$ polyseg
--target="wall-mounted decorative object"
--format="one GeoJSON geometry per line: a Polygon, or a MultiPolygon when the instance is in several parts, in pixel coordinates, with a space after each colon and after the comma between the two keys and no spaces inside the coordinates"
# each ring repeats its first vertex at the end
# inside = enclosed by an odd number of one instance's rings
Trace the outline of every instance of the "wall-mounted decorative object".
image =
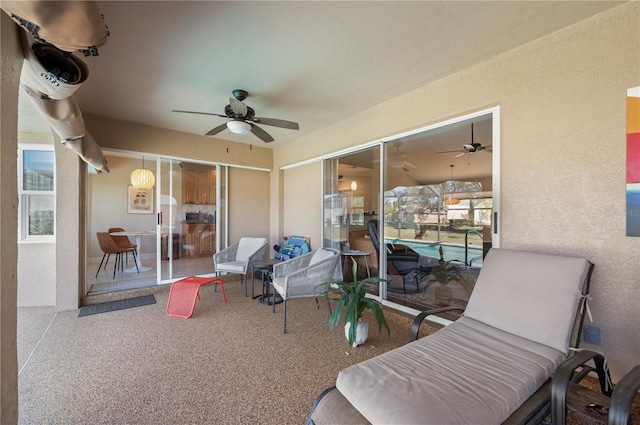
{"type": "Polygon", "coordinates": [[[147,189],[138,189],[131,185],[128,186],[127,207],[127,212],[131,214],[153,214],[153,188],[147,189]]]}
{"type": "Polygon", "coordinates": [[[627,90],[627,162],[626,185],[626,198],[627,236],[640,236],[640,86],[627,90]]]}

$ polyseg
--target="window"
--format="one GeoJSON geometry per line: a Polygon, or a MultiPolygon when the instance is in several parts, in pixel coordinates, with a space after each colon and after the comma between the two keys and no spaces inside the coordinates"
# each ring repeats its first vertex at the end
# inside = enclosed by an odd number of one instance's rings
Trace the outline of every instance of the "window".
{"type": "Polygon", "coordinates": [[[54,158],[53,145],[42,145],[20,144],[18,155],[19,225],[19,240],[33,242],[53,242],[55,225],[55,187],[54,158]]]}

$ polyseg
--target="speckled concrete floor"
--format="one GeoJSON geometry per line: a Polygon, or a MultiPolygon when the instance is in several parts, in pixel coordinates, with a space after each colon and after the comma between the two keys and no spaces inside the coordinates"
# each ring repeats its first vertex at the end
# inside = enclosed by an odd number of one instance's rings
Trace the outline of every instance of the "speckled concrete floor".
{"type": "Polygon", "coordinates": [[[78,311],[55,313],[52,308],[19,308],[19,424],[26,424],[302,424],[317,394],[333,384],[341,369],[406,343],[409,339],[411,318],[391,312],[386,314],[391,328],[391,338],[374,328],[365,346],[350,348],[342,330],[328,328],[328,309],[325,301],[316,310],[313,298],[291,299],[287,306],[287,334],[282,334],[282,306],[278,305],[274,315],[269,307],[245,296],[238,281],[226,282],[227,304],[223,304],[220,291],[215,293],[212,286],[203,287],[192,318],[184,319],[167,316],[165,310],[169,293],[165,289],[155,294],[157,304],[78,318],[78,311]]]}
{"type": "MultiPolygon", "coordinates": [[[[391,329],[391,337],[371,329],[368,343],[357,348],[350,348],[341,329],[329,331],[326,301],[317,310],[312,297],[288,301],[287,334],[282,334],[282,306],[278,305],[274,315],[270,307],[243,295],[243,289],[237,280],[225,283],[228,304],[222,304],[221,293],[210,286],[203,287],[191,319],[183,319],[167,316],[165,310],[169,294],[167,286],[154,289],[157,304],[78,318],[78,311],[56,313],[52,307],[18,308],[19,414],[19,424],[303,424],[317,394],[333,384],[340,369],[408,343],[412,318],[390,311],[386,313],[391,329]]],[[[640,394],[633,405],[634,420],[640,411],[640,394]]],[[[114,294],[88,300],[96,302],[114,298],[114,294]]]]}

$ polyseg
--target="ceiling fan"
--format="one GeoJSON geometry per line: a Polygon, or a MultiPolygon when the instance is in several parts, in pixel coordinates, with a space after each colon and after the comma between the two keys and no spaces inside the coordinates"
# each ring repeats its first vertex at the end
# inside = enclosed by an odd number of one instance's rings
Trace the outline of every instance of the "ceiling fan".
{"type": "Polygon", "coordinates": [[[465,154],[472,154],[478,152],[485,151],[491,152],[493,146],[484,146],[480,143],[474,143],[474,136],[473,123],[471,123],[471,144],[463,144],[463,149],[459,150],[446,151],[436,152],[437,154],[450,153],[459,153],[455,157],[461,156],[465,154]]]}
{"type": "Polygon", "coordinates": [[[192,111],[174,110],[172,112],[186,113],[217,116],[224,118],[231,118],[231,120],[212,129],[206,135],[211,136],[217,134],[225,129],[229,129],[233,134],[245,134],[252,133],[266,143],[274,141],[273,137],[264,130],[253,123],[255,123],[294,130],[300,129],[298,123],[279,119],[259,117],[255,117],[255,111],[243,102],[249,95],[247,91],[240,89],[236,89],[232,91],[233,97],[228,98],[230,103],[226,106],[224,111],[225,115],[213,113],[192,111]]]}
{"type": "Polygon", "coordinates": [[[392,152],[389,152],[387,156],[389,164],[394,168],[400,169],[406,172],[408,172],[417,167],[415,165],[405,160],[407,154],[401,152],[400,149],[402,142],[397,141],[392,144],[396,150],[392,152]]]}

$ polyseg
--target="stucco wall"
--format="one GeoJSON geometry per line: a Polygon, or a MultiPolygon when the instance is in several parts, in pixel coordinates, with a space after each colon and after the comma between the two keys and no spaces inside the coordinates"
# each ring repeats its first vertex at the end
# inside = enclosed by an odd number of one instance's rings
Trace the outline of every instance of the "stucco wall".
{"type": "MultiPolygon", "coordinates": [[[[322,185],[322,165],[319,161],[308,165],[286,170],[284,174],[284,224],[282,236],[297,235],[311,237],[311,248],[316,249],[322,247],[322,223],[321,219],[322,209],[321,201],[322,185]],[[310,217],[314,219],[313,223],[309,223],[310,217]]],[[[283,241],[279,240],[280,246],[283,241]]]]}
{"type": "Polygon", "coordinates": [[[16,344],[17,312],[16,304],[17,298],[17,204],[18,200],[17,189],[17,118],[18,90],[22,60],[22,54],[16,28],[11,19],[5,13],[0,13],[1,48],[0,65],[0,96],[2,100],[2,108],[0,116],[0,192],[2,201],[0,205],[0,423],[10,425],[16,424],[18,415],[17,354],[16,344]]]}
{"type": "MultiPolygon", "coordinates": [[[[585,256],[596,265],[592,286],[594,324],[602,329],[602,346],[596,347],[608,356],[614,377],[620,377],[640,359],[640,340],[637,328],[640,318],[640,238],[625,237],[625,230],[626,90],[640,84],[640,2],[630,2],[556,33],[359,114],[333,126],[300,139],[284,148],[275,147],[276,168],[462,115],[499,105],[501,116],[501,247],[585,256]]],[[[321,217],[312,211],[296,231],[312,231],[321,217]]],[[[284,196],[294,197],[300,194],[287,191],[284,196]]],[[[312,179],[311,167],[305,167],[312,179]]]]}
{"type": "Polygon", "coordinates": [[[39,306],[54,306],[56,299],[56,284],[55,273],[56,243],[40,243],[36,244],[28,243],[26,244],[18,244],[18,259],[25,259],[18,262],[18,295],[17,304],[20,307],[39,306]]]}
{"type": "Polygon", "coordinates": [[[269,237],[270,220],[269,213],[269,176],[267,172],[237,168],[229,168],[229,244],[235,243],[242,237],[269,237]]]}
{"type": "Polygon", "coordinates": [[[273,164],[272,149],[256,145],[252,146],[245,144],[231,142],[216,138],[185,133],[108,118],[90,115],[85,115],[85,126],[102,148],[121,150],[125,151],[146,152],[175,158],[194,159],[217,163],[265,169],[271,169],[273,164]]]}

